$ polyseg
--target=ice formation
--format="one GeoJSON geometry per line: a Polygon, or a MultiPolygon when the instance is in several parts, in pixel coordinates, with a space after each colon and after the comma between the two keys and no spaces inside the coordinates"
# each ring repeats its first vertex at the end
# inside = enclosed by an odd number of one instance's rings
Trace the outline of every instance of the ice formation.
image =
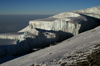
{"type": "MultiPolygon", "coordinates": [[[[9,39],[8,41],[14,40],[16,42],[12,42],[9,46],[9,44],[4,45],[5,47],[0,49],[0,57],[7,55],[7,54],[14,55],[26,52],[34,48],[43,47],[50,45],[51,43],[58,42],[71,37],[88,30],[96,27],[99,25],[100,13],[100,5],[99,7],[95,7],[87,9],[75,11],[70,12],[66,12],[56,15],[52,16],[48,18],[33,20],[29,21],[29,25],[25,28],[21,30],[16,33],[12,33],[0,34],[0,38],[1,40],[4,39],[6,40],[9,39]]],[[[0,46],[2,46],[3,42],[2,44],[0,46]]]]}

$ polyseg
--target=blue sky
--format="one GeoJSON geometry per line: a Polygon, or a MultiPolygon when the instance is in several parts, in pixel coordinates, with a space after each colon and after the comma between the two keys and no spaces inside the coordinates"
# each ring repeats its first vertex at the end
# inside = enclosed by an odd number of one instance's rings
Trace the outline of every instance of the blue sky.
{"type": "Polygon", "coordinates": [[[100,0],[0,0],[0,15],[6,15],[21,14],[36,14],[41,15],[50,14],[53,15],[51,14],[56,14],[64,12],[72,11],[77,10],[89,8],[91,7],[100,6],[100,0]]]}

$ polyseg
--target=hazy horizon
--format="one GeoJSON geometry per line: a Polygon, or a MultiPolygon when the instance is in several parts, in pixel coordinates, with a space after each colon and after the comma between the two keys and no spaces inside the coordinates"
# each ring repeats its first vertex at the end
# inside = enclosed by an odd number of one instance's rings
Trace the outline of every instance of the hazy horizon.
{"type": "Polygon", "coordinates": [[[0,33],[7,33],[12,32],[16,32],[20,30],[29,25],[29,21],[32,20],[46,18],[51,16],[53,15],[0,15],[0,33]]]}

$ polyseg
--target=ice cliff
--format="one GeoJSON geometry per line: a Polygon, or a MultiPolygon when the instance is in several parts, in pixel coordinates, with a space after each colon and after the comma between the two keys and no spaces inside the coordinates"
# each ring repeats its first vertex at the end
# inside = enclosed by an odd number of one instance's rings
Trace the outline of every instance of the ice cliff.
{"type": "Polygon", "coordinates": [[[36,28],[48,30],[60,31],[59,30],[66,32],[72,33],[73,35],[77,35],[77,34],[90,29],[96,27],[94,26],[98,26],[97,25],[96,21],[98,21],[100,17],[100,10],[99,12],[100,8],[100,5],[99,7],[95,7],[82,10],[75,11],[69,12],[65,12],[51,17],[42,19],[33,20],[29,21],[29,26],[26,28],[20,31],[20,32],[24,32],[24,31],[36,28]]]}
{"type": "Polygon", "coordinates": [[[47,46],[52,43],[61,41],[65,39],[69,38],[80,33],[88,30],[94,28],[99,25],[100,17],[100,5],[99,7],[95,7],[87,9],[75,11],[70,12],[66,12],[56,15],[52,16],[48,18],[33,20],[29,21],[29,25],[25,28],[19,31],[15,34],[16,33],[4,34],[0,34],[0,39],[6,39],[15,40],[15,41],[17,40],[16,44],[8,45],[10,46],[6,45],[4,45],[8,47],[1,49],[0,50],[0,56],[2,56],[8,54],[12,54],[10,55],[14,54],[12,55],[18,54],[29,51],[30,50],[34,48],[41,48],[47,46]],[[3,53],[5,54],[2,54],[3,53]]]}

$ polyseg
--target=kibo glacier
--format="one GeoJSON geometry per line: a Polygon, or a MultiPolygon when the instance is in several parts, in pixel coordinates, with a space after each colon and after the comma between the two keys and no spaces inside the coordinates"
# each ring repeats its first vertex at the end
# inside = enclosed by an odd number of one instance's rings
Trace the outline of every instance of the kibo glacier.
{"type": "MultiPolygon", "coordinates": [[[[99,30],[100,20],[100,6],[96,7],[94,7],[81,10],[74,11],[70,12],[66,12],[55,15],[47,18],[34,20],[29,21],[29,25],[23,29],[15,33],[8,33],[0,34],[0,60],[1,58],[0,63],[2,63],[6,60],[2,58],[6,58],[8,55],[12,57],[15,55],[21,54],[37,48],[43,48],[48,46],[53,43],[58,42],[59,44],[55,46],[52,47],[51,45],[50,50],[49,52],[49,47],[42,50],[35,52],[32,53],[34,54],[33,56],[34,58],[36,53],[39,55],[37,55],[38,57],[40,56],[40,58],[39,58],[35,61],[36,58],[34,59],[33,60],[34,63],[37,62],[40,64],[43,61],[48,61],[52,59],[57,58],[63,55],[59,53],[66,53],[64,52],[66,51],[62,49],[61,48],[62,52],[59,51],[58,54],[58,56],[55,52],[54,55],[50,56],[46,55],[46,57],[47,58],[48,56],[48,59],[43,59],[45,57],[44,55],[42,59],[41,55],[42,57],[41,53],[39,54],[39,53],[40,51],[44,53],[45,56],[45,51],[47,53],[54,50],[60,50],[58,49],[65,46],[60,46],[61,44],[66,46],[68,46],[62,43],[67,43],[67,39],[70,39],[72,36],[72,42],[79,42],[78,40],[76,41],[74,41],[75,37],[79,36],[79,37],[85,36],[86,38],[86,33],[88,36],[88,34],[90,35],[89,31],[87,31],[91,29],[95,29],[99,30]],[[58,48],[55,47],[58,46],[58,48]],[[43,60],[38,60],[41,59],[43,60]],[[84,33],[85,35],[83,35],[84,33]],[[47,52],[46,50],[47,48],[47,52]],[[82,36],[81,35],[82,33],[82,36]],[[64,41],[66,42],[63,42],[64,41]],[[55,55],[57,56],[54,56],[55,55]]],[[[14,66],[26,66],[30,65],[32,60],[30,61],[25,61],[25,63],[22,63],[18,62],[19,57],[18,59],[10,62],[2,64],[0,66],[11,66],[15,65],[10,63],[17,62],[20,64],[18,65],[17,64],[14,66]],[[29,62],[27,65],[26,62],[29,62]]],[[[69,45],[71,42],[68,42],[69,45]]],[[[46,66],[48,66],[51,64],[47,63],[48,64],[50,64],[46,66]]],[[[23,58],[25,58],[24,55],[23,58]]],[[[93,45],[92,42],[91,44],[93,45]]],[[[99,32],[98,33],[99,35],[99,32]]],[[[80,40],[81,42],[81,39],[80,40]]],[[[74,47],[74,44],[73,45],[74,47]]],[[[27,58],[27,55],[26,56],[27,58]]]]}

